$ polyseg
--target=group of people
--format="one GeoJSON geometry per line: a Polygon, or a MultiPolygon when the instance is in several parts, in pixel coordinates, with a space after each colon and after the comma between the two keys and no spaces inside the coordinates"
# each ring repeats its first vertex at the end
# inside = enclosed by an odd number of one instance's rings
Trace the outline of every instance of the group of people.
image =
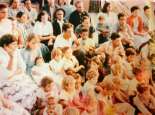
{"type": "Polygon", "coordinates": [[[10,4],[0,4],[0,115],[84,115],[151,115],[155,114],[155,85],[154,81],[155,71],[155,60],[154,48],[155,42],[155,32],[151,29],[152,23],[150,17],[151,8],[145,4],[143,10],[142,10],[137,6],[130,7],[131,15],[129,16],[122,12],[113,12],[111,3],[106,2],[100,12],[96,17],[98,21],[95,26],[91,24],[92,19],[87,11],[85,11],[82,0],[75,0],[73,5],[70,4],[71,0],[61,0],[57,3],[53,0],[46,0],[43,6],[38,11],[32,7],[32,0],[25,0],[22,2],[18,0],[11,0],[10,4]],[[144,13],[140,16],[140,11],[144,13]]]}

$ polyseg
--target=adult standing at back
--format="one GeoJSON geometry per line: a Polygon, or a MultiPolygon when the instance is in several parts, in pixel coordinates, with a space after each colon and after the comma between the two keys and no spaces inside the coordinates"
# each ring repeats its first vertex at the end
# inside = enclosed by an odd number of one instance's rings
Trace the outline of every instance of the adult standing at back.
{"type": "Polygon", "coordinates": [[[105,2],[105,3],[102,9],[102,13],[98,14],[100,15],[98,16],[103,15],[105,19],[105,22],[109,28],[111,32],[115,32],[116,30],[116,25],[118,21],[117,16],[113,11],[112,13],[112,8],[110,3],[109,2],[105,2]]]}
{"type": "Polygon", "coordinates": [[[8,15],[8,9],[7,5],[3,4],[0,4],[0,36],[3,36],[4,34],[11,33],[12,29],[12,24],[11,20],[7,19],[8,15]]]}
{"type": "Polygon", "coordinates": [[[17,13],[20,11],[24,12],[23,8],[21,6],[21,2],[18,0],[11,0],[10,2],[10,6],[8,12],[8,16],[11,17],[16,17],[17,13]]]}
{"type": "Polygon", "coordinates": [[[84,10],[83,2],[80,0],[76,1],[75,4],[76,10],[75,11],[71,13],[69,20],[69,22],[73,24],[74,25],[74,29],[80,24],[82,23],[82,20],[84,16],[88,16],[88,13],[85,11],[84,10]]]}

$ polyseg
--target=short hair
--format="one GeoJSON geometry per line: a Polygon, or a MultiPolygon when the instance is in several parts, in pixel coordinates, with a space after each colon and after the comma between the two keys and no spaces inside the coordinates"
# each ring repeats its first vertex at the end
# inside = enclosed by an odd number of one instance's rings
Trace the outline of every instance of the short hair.
{"type": "Polygon", "coordinates": [[[16,37],[10,34],[7,34],[3,35],[0,39],[0,47],[8,46],[10,44],[17,41],[16,37]]]}
{"type": "Polygon", "coordinates": [[[24,4],[28,1],[32,2],[30,1],[32,0],[24,0],[23,2],[24,4]]]}
{"type": "Polygon", "coordinates": [[[63,8],[59,8],[55,10],[53,14],[54,19],[56,19],[56,15],[58,11],[62,11],[63,13],[64,18],[66,13],[65,10],[63,8]]]}
{"type": "Polygon", "coordinates": [[[121,36],[117,33],[115,32],[111,34],[111,40],[115,40],[119,38],[121,36]]]}
{"type": "Polygon", "coordinates": [[[85,32],[89,32],[89,30],[88,29],[83,27],[80,32],[81,33],[85,32]]]}
{"type": "Polygon", "coordinates": [[[17,18],[21,18],[25,13],[23,11],[19,11],[16,15],[17,18]]]}
{"type": "Polygon", "coordinates": [[[136,55],[136,50],[133,48],[128,48],[126,51],[126,55],[127,57],[131,55],[136,55]]]}
{"type": "Polygon", "coordinates": [[[90,21],[90,19],[89,15],[86,15],[82,17],[82,22],[87,19],[89,19],[90,21]]]}
{"type": "Polygon", "coordinates": [[[9,7],[5,4],[0,4],[0,10],[7,8],[9,7]]]}
{"type": "Polygon", "coordinates": [[[69,107],[65,109],[64,114],[65,115],[80,115],[80,113],[78,109],[73,107],[69,107]]]}
{"type": "Polygon", "coordinates": [[[144,11],[148,9],[149,9],[151,8],[147,5],[145,5],[143,9],[144,11]]]}
{"type": "Polygon", "coordinates": [[[43,10],[38,14],[37,19],[37,21],[41,22],[41,17],[45,15],[45,14],[48,15],[48,13],[44,10],[43,10]]]}
{"type": "Polygon", "coordinates": [[[133,12],[136,10],[139,10],[139,7],[138,6],[135,6],[131,7],[130,11],[133,12]]]}
{"type": "Polygon", "coordinates": [[[46,76],[41,80],[41,87],[43,87],[43,88],[52,83],[53,83],[53,81],[50,77],[46,76]]]}
{"type": "Polygon", "coordinates": [[[66,29],[73,28],[73,25],[70,23],[64,23],[62,27],[62,30],[65,32],[68,30],[66,29]]]}
{"type": "Polygon", "coordinates": [[[117,15],[118,17],[119,20],[120,18],[125,16],[125,14],[124,13],[120,13],[117,15]]]}
{"type": "Polygon", "coordinates": [[[144,84],[139,84],[137,87],[137,91],[142,94],[143,93],[150,88],[144,84]]]}

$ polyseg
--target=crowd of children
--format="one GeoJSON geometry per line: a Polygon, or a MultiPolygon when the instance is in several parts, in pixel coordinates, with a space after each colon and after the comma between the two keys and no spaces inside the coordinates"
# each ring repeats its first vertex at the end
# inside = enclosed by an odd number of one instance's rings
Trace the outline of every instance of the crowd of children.
{"type": "Polygon", "coordinates": [[[91,23],[92,19],[87,11],[85,11],[82,0],[75,0],[73,5],[70,4],[71,0],[61,0],[57,3],[53,0],[46,0],[43,6],[38,11],[34,8],[31,0],[25,0],[22,2],[18,0],[11,0],[10,4],[0,4],[0,115],[84,115],[155,115],[155,85],[154,81],[155,71],[155,47],[155,32],[151,27],[150,13],[152,12],[151,7],[144,5],[143,11],[137,5],[130,8],[131,13],[129,17],[123,12],[112,12],[112,4],[109,2],[105,2],[103,7],[96,17],[98,21],[95,27],[91,23]],[[141,10],[144,15],[140,15],[141,10]]]}

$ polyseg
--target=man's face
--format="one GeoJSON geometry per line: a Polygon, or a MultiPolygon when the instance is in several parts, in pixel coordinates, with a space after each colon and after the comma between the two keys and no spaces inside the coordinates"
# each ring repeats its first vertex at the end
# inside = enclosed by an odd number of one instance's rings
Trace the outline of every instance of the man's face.
{"type": "Polygon", "coordinates": [[[8,10],[9,9],[5,8],[1,10],[0,11],[0,20],[6,18],[8,15],[8,10]]]}
{"type": "Polygon", "coordinates": [[[13,8],[15,9],[19,7],[20,3],[19,0],[13,0],[12,7],[13,8]]]}
{"type": "Polygon", "coordinates": [[[127,17],[124,16],[120,17],[119,22],[121,24],[125,24],[126,22],[126,18],[127,17]]]}
{"type": "Polygon", "coordinates": [[[134,16],[138,16],[139,12],[138,8],[137,10],[133,11],[132,14],[134,16]]]}
{"type": "Polygon", "coordinates": [[[28,0],[25,2],[25,6],[27,9],[31,9],[31,5],[32,5],[30,0],[28,0]]]}
{"type": "Polygon", "coordinates": [[[118,47],[119,46],[121,41],[120,41],[119,37],[118,39],[112,41],[113,45],[116,47],[118,47]]]}
{"type": "Polygon", "coordinates": [[[84,3],[80,2],[76,4],[76,8],[78,12],[83,12],[84,6],[83,8],[83,4],[84,3]]]}
{"type": "Polygon", "coordinates": [[[149,16],[150,14],[150,9],[146,9],[144,12],[145,14],[149,16]]]}

